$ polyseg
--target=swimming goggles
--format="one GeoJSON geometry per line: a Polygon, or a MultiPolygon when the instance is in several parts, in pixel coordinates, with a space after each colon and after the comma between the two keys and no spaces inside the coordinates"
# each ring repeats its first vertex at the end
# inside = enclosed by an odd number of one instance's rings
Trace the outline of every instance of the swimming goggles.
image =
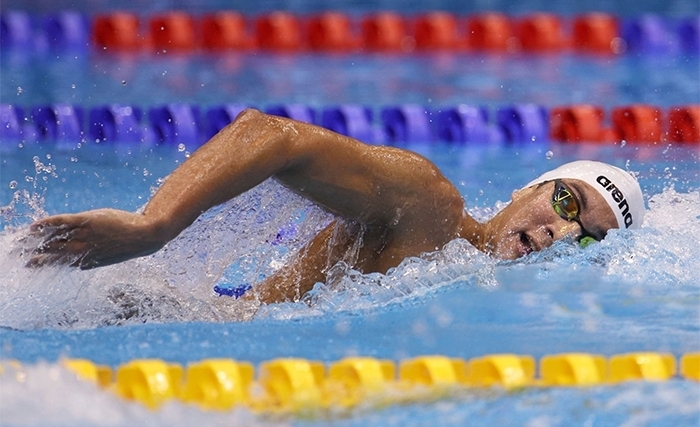
{"type": "Polygon", "coordinates": [[[563,219],[576,222],[580,226],[581,234],[576,240],[582,248],[584,248],[597,241],[583,226],[580,219],[580,204],[574,194],[564,182],[558,179],[554,181],[555,187],[551,202],[554,211],[563,219]]]}

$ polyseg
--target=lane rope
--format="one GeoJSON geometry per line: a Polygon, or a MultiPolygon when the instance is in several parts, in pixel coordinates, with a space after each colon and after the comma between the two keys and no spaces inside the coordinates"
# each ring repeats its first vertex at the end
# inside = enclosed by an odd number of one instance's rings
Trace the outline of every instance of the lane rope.
{"type": "MultiPolygon", "coordinates": [[[[167,401],[175,399],[209,410],[229,410],[240,405],[258,413],[277,413],[303,415],[316,414],[320,411],[351,409],[359,405],[378,408],[396,404],[431,401],[451,396],[461,391],[480,390],[496,387],[511,391],[525,388],[609,386],[630,381],[666,381],[680,378],[689,381],[700,381],[700,352],[683,354],[680,358],[680,369],[676,357],[669,353],[635,352],[609,356],[584,353],[567,353],[547,355],[540,358],[536,375],[536,359],[529,355],[501,354],[487,355],[466,360],[439,355],[428,355],[397,361],[365,357],[351,357],[328,363],[298,358],[280,358],[262,362],[256,367],[248,362],[224,358],[200,360],[184,366],[159,359],[136,359],[113,368],[84,359],[63,359],[59,363],[83,380],[95,383],[102,389],[129,400],[137,401],[154,410],[167,401]]],[[[11,377],[24,369],[24,364],[11,360],[0,361],[0,376],[11,377]]]]}
{"type": "MultiPolygon", "coordinates": [[[[467,143],[501,144],[506,143],[590,142],[603,144],[630,143],[650,144],[663,143],[700,143],[700,104],[674,106],[666,109],[646,104],[636,104],[614,107],[607,115],[601,106],[586,104],[549,107],[533,104],[506,105],[492,109],[465,104],[435,108],[414,104],[389,105],[373,108],[356,104],[345,104],[318,108],[301,104],[268,105],[264,112],[318,125],[368,143],[394,145],[405,143],[440,141],[462,144],[467,143]]],[[[28,107],[2,103],[0,110],[0,145],[19,142],[49,141],[137,143],[142,144],[186,144],[193,149],[202,144],[235,119],[248,105],[234,103],[205,107],[193,104],[174,103],[147,108],[131,105],[112,104],[90,107],[64,103],[46,104],[28,107]]]]}

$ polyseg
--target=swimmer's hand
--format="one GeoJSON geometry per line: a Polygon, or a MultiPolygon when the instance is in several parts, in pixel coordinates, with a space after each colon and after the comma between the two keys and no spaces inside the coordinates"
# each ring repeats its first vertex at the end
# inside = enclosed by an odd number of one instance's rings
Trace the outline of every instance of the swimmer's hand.
{"type": "Polygon", "coordinates": [[[57,215],[33,223],[30,227],[30,236],[39,240],[39,244],[32,252],[27,266],[34,267],[56,264],[66,264],[83,269],[89,269],[121,262],[133,258],[150,254],[157,251],[165,244],[166,240],[158,238],[157,228],[150,223],[144,215],[112,209],[99,209],[76,214],[57,215]]]}

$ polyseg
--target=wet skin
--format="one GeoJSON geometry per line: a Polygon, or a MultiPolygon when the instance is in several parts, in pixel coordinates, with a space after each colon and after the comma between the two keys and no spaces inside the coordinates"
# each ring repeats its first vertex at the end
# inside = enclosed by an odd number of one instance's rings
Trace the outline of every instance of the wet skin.
{"type": "MultiPolygon", "coordinates": [[[[464,238],[480,250],[502,259],[514,259],[549,246],[558,239],[581,234],[579,223],[562,219],[552,208],[551,201],[554,183],[547,183],[515,191],[510,204],[486,223],[479,223],[467,214],[461,194],[433,163],[418,154],[393,147],[371,146],[319,127],[265,114],[255,110],[246,110],[202,147],[168,177],[141,213],[102,209],[73,214],[57,215],[35,222],[29,232],[43,240],[28,262],[33,266],[62,263],[86,269],[112,264],[156,252],[188,226],[203,212],[236,196],[272,177],[291,190],[335,214],[337,218],[309,242],[289,264],[255,287],[244,297],[267,303],[298,299],[317,282],[325,280],[326,270],[340,260],[350,260],[354,267],[364,272],[386,272],[407,257],[438,250],[454,238],[464,238]]],[[[582,181],[565,180],[582,203],[581,222],[588,231],[602,238],[616,223],[613,212],[595,190],[582,181]]]]}

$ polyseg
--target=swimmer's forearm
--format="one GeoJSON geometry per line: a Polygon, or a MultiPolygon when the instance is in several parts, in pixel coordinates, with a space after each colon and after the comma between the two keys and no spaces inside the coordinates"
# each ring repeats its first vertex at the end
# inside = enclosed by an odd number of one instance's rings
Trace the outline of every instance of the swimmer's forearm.
{"type": "Polygon", "coordinates": [[[249,110],[241,114],[234,123],[226,127],[203,146],[169,176],[147,205],[143,213],[153,226],[153,232],[166,241],[175,237],[205,211],[234,197],[254,187],[281,170],[287,165],[289,156],[287,142],[286,130],[268,116],[254,110],[249,110]]]}

